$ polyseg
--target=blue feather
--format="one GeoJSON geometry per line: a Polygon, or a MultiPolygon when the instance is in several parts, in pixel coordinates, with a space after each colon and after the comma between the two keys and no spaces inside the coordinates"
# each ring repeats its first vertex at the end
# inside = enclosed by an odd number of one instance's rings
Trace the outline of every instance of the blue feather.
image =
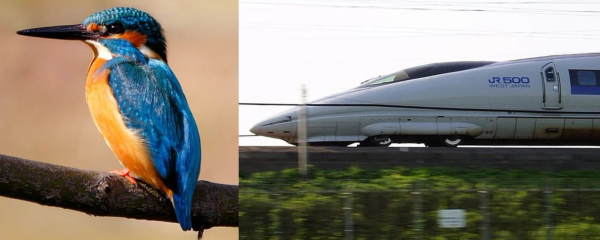
{"type": "Polygon", "coordinates": [[[197,127],[181,87],[174,74],[165,62],[155,59],[148,59],[126,40],[111,39],[100,43],[108,48],[116,57],[106,62],[101,70],[110,69],[109,83],[124,119],[127,127],[139,133],[148,147],[153,164],[166,185],[174,192],[173,201],[177,217],[183,230],[191,230],[191,203],[199,172],[201,153],[199,136],[197,127]]]}

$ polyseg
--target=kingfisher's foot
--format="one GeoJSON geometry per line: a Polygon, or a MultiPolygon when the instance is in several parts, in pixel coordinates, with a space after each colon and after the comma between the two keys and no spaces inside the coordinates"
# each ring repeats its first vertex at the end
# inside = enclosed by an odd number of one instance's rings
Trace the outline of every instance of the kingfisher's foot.
{"type": "Polygon", "coordinates": [[[130,171],[130,170],[126,168],[122,170],[113,170],[108,172],[113,173],[124,177],[131,183],[135,185],[136,183],[135,179],[129,175],[130,171]]]}

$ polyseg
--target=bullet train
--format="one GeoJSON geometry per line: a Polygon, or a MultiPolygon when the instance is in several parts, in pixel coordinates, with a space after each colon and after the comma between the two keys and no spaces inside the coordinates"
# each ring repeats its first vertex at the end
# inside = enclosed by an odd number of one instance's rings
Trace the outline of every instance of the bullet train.
{"type": "Polygon", "coordinates": [[[455,147],[461,144],[480,145],[488,144],[533,145],[600,145],[600,53],[589,53],[540,57],[499,62],[471,61],[435,63],[410,68],[368,80],[356,87],[291,109],[271,117],[255,125],[250,131],[257,135],[280,139],[294,145],[299,143],[298,130],[299,114],[303,106],[305,111],[306,141],[307,145],[344,146],[358,142],[361,147],[387,146],[393,143],[422,143],[431,147],[455,147]]]}

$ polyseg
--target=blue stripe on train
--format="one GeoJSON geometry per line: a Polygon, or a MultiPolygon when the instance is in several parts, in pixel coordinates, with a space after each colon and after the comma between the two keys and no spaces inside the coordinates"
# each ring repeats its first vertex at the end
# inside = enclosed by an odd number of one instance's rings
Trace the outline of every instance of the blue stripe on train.
{"type": "Polygon", "coordinates": [[[571,86],[571,94],[588,95],[600,95],[600,86],[594,86],[596,85],[592,86],[571,86]]]}

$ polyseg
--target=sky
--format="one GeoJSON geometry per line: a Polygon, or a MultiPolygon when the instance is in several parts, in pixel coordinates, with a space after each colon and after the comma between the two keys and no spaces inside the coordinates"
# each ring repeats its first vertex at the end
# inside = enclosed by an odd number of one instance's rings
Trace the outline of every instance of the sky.
{"type": "MultiPolygon", "coordinates": [[[[240,46],[239,103],[300,103],[300,85],[306,84],[309,101],[354,87],[369,78],[428,63],[453,61],[500,61],[548,55],[595,52],[600,48],[600,1],[544,1],[534,0],[521,2],[500,0],[490,1],[452,0],[448,1],[328,0],[287,0],[283,1],[265,0],[241,0],[239,7],[240,46]]],[[[256,123],[291,107],[269,106],[240,106],[239,135],[250,135],[249,129],[256,123]]],[[[284,141],[262,137],[239,137],[239,146],[288,145],[284,141]]]]}

